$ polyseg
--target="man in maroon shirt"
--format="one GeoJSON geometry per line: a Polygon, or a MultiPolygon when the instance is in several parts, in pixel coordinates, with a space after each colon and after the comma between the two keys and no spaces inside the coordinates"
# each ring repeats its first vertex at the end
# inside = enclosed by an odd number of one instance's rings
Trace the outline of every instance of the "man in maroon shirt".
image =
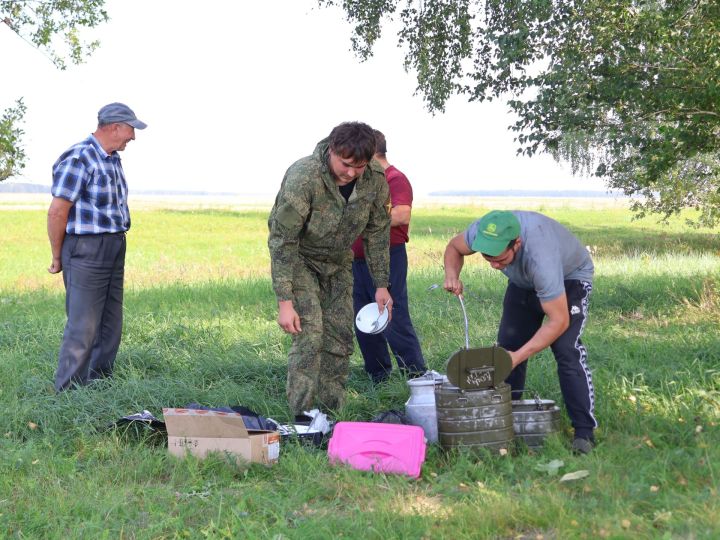
{"type": "MultiPolygon", "coordinates": [[[[390,244],[390,285],[389,289],[393,299],[393,310],[391,322],[381,334],[366,334],[356,329],[356,335],[364,360],[366,371],[376,383],[386,379],[392,370],[392,364],[388,350],[388,344],[396,359],[399,367],[407,376],[419,375],[427,370],[417,336],[409,314],[406,278],[407,274],[407,255],[405,245],[409,240],[408,234],[413,196],[412,188],[406,176],[396,168],[388,163],[386,156],[386,138],[380,131],[374,130],[376,141],[376,152],[374,158],[383,168],[389,186],[392,206],[391,215],[390,244]]],[[[375,288],[365,260],[362,237],[359,237],[352,246],[355,258],[353,264],[353,299],[355,315],[364,305],[375,301],[375,288]]]]}

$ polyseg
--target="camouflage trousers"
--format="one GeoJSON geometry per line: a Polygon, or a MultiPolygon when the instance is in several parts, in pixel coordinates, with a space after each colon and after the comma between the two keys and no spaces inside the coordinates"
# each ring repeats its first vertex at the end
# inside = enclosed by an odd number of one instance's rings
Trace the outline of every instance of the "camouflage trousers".
{"type": "Polygon", "coordinates": [[[293,278],[294,307],[301,320],[302,333],[294,336],[289,356],[287,383],[287,395],[289,406],[295,415],[319,405],[324,410],[336,410],[342,406],[349,369],[349,358],[353,350],[353,332],[354,316],[352,302],[352,274],[350,266],[330,275],[321,275],[303,265],[296,267],[293,278]]]}

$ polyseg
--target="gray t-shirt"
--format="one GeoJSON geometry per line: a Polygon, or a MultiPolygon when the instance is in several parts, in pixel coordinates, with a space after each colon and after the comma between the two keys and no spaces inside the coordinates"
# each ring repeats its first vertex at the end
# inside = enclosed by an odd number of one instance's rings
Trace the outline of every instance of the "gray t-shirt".
{"type": "MultiPolygon", "coordinates": [[[[509,281],[521,288],[535,290],[540,300],[544,302],[557,298],[565,291],[564,280],[576,280],[592,282],[594,271],[594,266],[588,251],[570,231],[558,222],[537,212],[521,211],[511,211],[520,221],[521,246],[511,264],[501,271],[508,277],[509,281]]],[[[476,237],[479,219],[468,227],[463,235],[469,249],[476,237]]]]}

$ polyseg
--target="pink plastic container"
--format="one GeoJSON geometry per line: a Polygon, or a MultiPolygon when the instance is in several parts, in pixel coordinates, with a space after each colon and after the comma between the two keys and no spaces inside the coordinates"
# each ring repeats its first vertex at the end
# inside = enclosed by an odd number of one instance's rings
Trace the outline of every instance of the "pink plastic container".
{"type": "Polygon", "coordinates": [[[335,426],[328,447],[328,455],[331,463],[344,463],[358,470],[371,470],[377,472],[403,474],[416,478],[420,476],[421,466],[425,459],[426,444],[423,430],[420,426],[357,422],[338,422],[335,426]]]}

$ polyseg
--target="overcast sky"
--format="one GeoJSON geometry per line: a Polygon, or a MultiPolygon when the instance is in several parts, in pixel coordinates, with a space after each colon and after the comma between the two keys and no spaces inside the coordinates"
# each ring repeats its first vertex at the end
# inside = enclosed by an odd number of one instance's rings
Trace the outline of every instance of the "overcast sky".
{"type": "Polygon", "coordinates": [[[109,0],[106,8],[112,20],[95,32],[102,45],[85,64],[59,71],[41,54],[0,23],[3,74],[0,86],[0,110],[12,105],[22,95],[28,108],[24,129],[28,164],[20,180],[50,185],[52,164],[61,152],[94,131],[98,108],[115,100],[128,104],[149,127],[138,134],[122,156],[131,190],[154,189],[275,194],[289,164],[305,155],[341,121],[364,121],[387,134],[389,161],[408,174],[417,195],[439,190],[548,189],[605,189],[598,181],[572,177],[568,168],[545,156],[517,157],[513,133],[506,128],[514,121],[502,103],[479,104],[453,97],[445,113],[432,116],[414,93],[415,77],[402,71],[403,53],[397,47],[394,33],[386,32],[369,61],[361,64],[350,50],[351,28],[337,9],[318,9],[316,0],[265,0],[258,2],[159,0],[109,0]]]}

